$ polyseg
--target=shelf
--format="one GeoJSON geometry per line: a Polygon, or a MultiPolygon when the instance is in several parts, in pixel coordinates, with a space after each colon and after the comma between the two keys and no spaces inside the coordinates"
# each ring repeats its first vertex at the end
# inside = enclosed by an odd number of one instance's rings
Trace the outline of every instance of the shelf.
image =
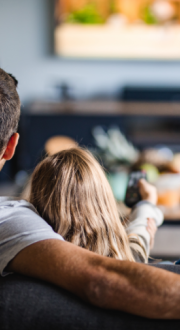
{"type": "Polygon", "coordinates": [[[144,116],[167,116],[169,117],[176,116],[180,117],[180,102],[121,102],[105,100],[101,100],[97,101],[75,101],[57,102],[53,102],[37,101],[32,103],[26,108],[26,112],[30,114],[36,115],[57,115],[61,114],[76,115],[111,115],[144,116]]]}

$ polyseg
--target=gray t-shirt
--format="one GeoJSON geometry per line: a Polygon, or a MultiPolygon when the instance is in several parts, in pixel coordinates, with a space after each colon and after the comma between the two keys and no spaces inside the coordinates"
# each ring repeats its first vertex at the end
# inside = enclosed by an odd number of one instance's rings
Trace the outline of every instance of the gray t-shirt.
{"type": "Polygon", "coordinates": [[[39,241],[50,239],[55,239],[64,240],[60,235],[55,233],[52,229],[37,213],[34,207],[29,203],[23,200],[19,200],[15,201],[13,198],[5,197],[0,197],[0,275],[4,276],[8,274],[5,269],[8,264],[21,250],[30,245],[39,241]]]}

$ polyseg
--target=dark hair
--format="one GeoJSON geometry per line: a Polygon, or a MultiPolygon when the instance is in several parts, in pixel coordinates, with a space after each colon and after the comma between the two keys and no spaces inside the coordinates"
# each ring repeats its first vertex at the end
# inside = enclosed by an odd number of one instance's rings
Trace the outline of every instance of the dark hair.
{"type": "Polygon", "coordinates": [[[11,136],[16,132],[17,132],[19,119],[20,115],[20,101],[19,96],[16,89],[18,82],[15,77],[10,74],[6,73],[5,71],[0,68],[0,155],[8,142],[11,136]]]}

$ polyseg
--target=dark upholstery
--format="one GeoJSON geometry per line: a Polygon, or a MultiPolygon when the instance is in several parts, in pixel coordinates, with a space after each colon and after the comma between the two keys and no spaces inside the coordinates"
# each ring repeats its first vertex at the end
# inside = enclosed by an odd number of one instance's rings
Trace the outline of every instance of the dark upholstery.
{"type": "Polygon", "coordinates": [[[180,274],[180,265],[178,265],[172,264],[174,265],[166,264],[162,264],[159,263],[155,264],[150,264],[150,266],[151,266],[167,270],[174,273],[179,274],[180,274]]]}
{"type": "MultiPolygon", "coordinates": [[[[91,329],[104,330],[113,330],[117,329],[126,330],[136,329],[140,330],[149,329],[157,330],[172,329],[180,330],[180,321],[175,321],[151,320],[116,311],[109,311],[97,308],[87,303],[85,303],[70,293],[55,286],[30,278],[17,275],[12,275],[4,278],[0,278],[0,330],[52,330],[56,329],[69,330],[87,330],[91,329]]],[[[172,271],[180,273],[180,266],[163,266],[160,268],[167,268],[172,271]]]]}

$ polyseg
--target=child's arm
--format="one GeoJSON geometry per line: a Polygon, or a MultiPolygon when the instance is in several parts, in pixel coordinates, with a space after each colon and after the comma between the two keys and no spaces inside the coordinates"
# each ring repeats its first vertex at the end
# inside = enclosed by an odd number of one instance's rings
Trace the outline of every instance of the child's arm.
{"type": "Polygon", "coordinates": [[[147,256],[149,255],[150,245],[150,234],[147,229],[148,222],[148,218],[154,219],[156,226],[160,226],[162,224],[163,220],[163,215],[161,211],[156,207],[157,195],[156,188],[144,180],[140,180],[139,184],[141,196],[142,196],[142,201],[136,204],[134,208],[133,208],[129,218],[129,223],[126,229],[127,234],[136,237],[138,236],[140,243],[143,247],[147,256]]]}

